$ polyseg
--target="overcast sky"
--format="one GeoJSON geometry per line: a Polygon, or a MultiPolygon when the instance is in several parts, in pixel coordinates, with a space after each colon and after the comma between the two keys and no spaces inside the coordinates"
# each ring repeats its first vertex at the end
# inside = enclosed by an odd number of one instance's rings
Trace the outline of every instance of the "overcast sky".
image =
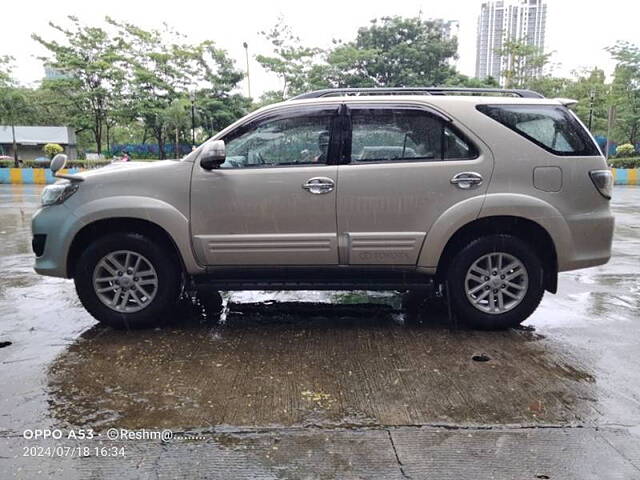
{"type": "MultiPolygon", "coordinates": [[[[3,23],[0,35],[0,54],[10,54],[16,58],[17,69],[16,76],[22,84],[32,84],[43,78],[43,67],[36,57],[45,53],[29,36],[34,30],[44,36],[51,35],[48,21],[63,22],[66,15],[77,15],[84,23],[98,23],[107,15],[149,28],[158,27],[165,21],[195,42],[210,38],[229,52],[240,68],[245,69],[243,42],[248,42],[251,56],[260,53],[269,53],[270,45],[258,33],[274,24],[281,14],[306,44],[321,47],[329,47],[333,38],[352,40],[358,27],[367,25],[371,18],[390,15],[413,16],[422,11],[423,18],[441,18],[460,21],[458,70],[472,77],[474,73],[475,56],[476,22],[482,0],[385,0],[351,1],[345,0],[306,1],[302,0],[230,1],[221,0],[206,2],[191,0],[172,1],[112,0],[99,2],[83,0],[7,0],[3,5],[3,23]]],[[[624,39],[640,45],[640,0],[548,0],[546,50],[553,51],[554,74],[567,76],[572,70],[598,66],[610,73],[614,66],[604,48],[624,39]]],[[[252,57],[250,66],[254,98],[265,90],[279,87],[276,79],[262,71],[252,57]]]]}

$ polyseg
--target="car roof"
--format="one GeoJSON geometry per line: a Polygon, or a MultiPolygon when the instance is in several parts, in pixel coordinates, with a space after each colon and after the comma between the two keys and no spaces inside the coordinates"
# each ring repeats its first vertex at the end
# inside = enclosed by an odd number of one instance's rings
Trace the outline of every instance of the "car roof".
{"type": "Polygon", "coordinates": [[[492,104],[541,105],[564,105],[559,99],[539,98],[528,98],[504,96],[470,95],[419,95],[415,94],[407,95],[395,95],[362,95],[330,96],[297,100],[293,99],[261,107],[233,123],[212,137],[212,139],[221,138],[240,124],[254,119],[271,111],[299,106],[328,105],[339,105],[347,102],[351,104],[356,103],[368,104],[377,103],[387,103],[414,105],[420,104],[437,108],[442,107],[441,112],[447,115],[447,106],[452,107],[456,105],[468,105],[472,107],[483,104],[492,104]]]}
{"type": "Polygon", "coordinates": [[[340,104],[345,102],[352,103],[423,103],[433,105],[445,105],[454,103],[473,104],[471,105],[491,104],[562,105],[562,102],[556,99],[546,98],[526,98],[506,96],[472,95],[362,95],[360,96],[348,95],[344,96],[323,97],[308,99],[290,100],[271,105],[266,108],[271,107],[290,105],[340,104]]]}

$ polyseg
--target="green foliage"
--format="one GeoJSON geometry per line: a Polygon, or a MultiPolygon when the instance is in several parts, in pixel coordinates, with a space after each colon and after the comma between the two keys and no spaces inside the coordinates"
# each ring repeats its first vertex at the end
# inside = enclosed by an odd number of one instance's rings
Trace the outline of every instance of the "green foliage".
{"type": "Polygon", "coordinates": [[[435,20],[424,20],[418,17],[406,18],[395,16],[372,20],[370,26],[359,29],[355,42],[346,46],[357,49],[362,53],[354,54],[355,59],[351,71],[373,81],[374,85],[390,87],[439,85],[445,82],[454,71],[449,62],[457,57],[457,38],[449,38],[445,35],[443,22],[435,20]]]}
{"type": "MultiPolygon", "coordinates": [[[[75,129],[80,142],[86,142],[85,132],[90,132],[96,151],[102,151],[106,141],[107,151],[115,137],[124,136],[126,140],[132,140],[131,134],[145,142],[149,136],[155,138],[161,148],[161,157],[165,156],[164,147],[166,136],[176,130],[175,117],[166,113],[174,102],[194,96],[196,101],[196,119],[200,124],[201,130],[209,132],[219,129],[246,113],[250,104],[248,100],[231,93],[243,77],[225,51],[217,48],[211,40],[193,44],[186,42],[184,36],[166,26],[161,30],[145,30],[135,25],[106,18],[106,26],[86,26],[74,17],[68,17],[69,27],[50,23],[62,41],[48,40],[34,33],[33,38],[47,49],[49,54],[44,60],[48,65],[62,73],[63,77],[45,81],[40,89],[34,90],[32,104],[37,106],[35,117],[51,119],[53,124],[71,124],[75,129]],[[124,124],[132,127],[123,129],[124,124]]],[[[177,132],[185,136],[186,128],[182,120],[177,132]]]]}
{"type": "Polygon", "coordinates": [[[609,166],[613,168],[630,169],[640,168],[640,157],[631,157],[627,158],[620,158],[608,159],[609,166]]]}
{"type": "Polygon", "coordinates": [[[262,34],[273,44],[273,55],[259,55],[255,58],[266,70],[276,74],[281,80],[283,86],[281,92],[269,92],[261,98],[261,104],[267,104],[276,99],[280,100],[311,89],[338,87],[377,87],[422,86],[445,84],[456,72],[449,62],[457,56],[457,39],[447,37],[444,32],[444,26],[441,21],[423,20],[419,18],[385,17],[371,21],[370,25],[359,29],[355,39],[349,42],[334,41],[334,47],[326,51],[316,48],[302,46],[298,37],[292,33],[292,29],[280,18],[273,29],[262,34]]]}
{"type": "Polygon", "coordinates": [[[627,143],[628,144],[623,144],[616,147],[616,157],[623,158],[627,157],[631,157],[636,153],[634,145],[627,143]]]}
{"type": "Polygon", "coordinates": [[[567,81],[564,90],[548,96],[552,97],[561,97],[577,99],[578,103],[574,108],[576,113],[591,130],[595,134],[607,136],[607,122],[610,97],[610,86],[606,82],[606,77],[604,71],[595,67],[590,71],[585,71],[575,74],[574,79],[567,81]],[[591,115],[591,123],[589,120],[591,115]]]}
{"type": "Polygon", "coordinates": [[[484,79],[480,79],[467,76],[457,72],[454,72],[443,84],[444,86],[472,88],[500,88],[499,82],[495,78],[490,76],[484,79]]]}
{"type": "Polygon", "coordinates": [[[539,75],[544,67],[549,61],[551,53],[545,53],[538,48],[522,40],[507,40],[497,52],[507,64],[507,68],[501,72],[505,79],[505,88],[519,88],[525,86],[527,82],[539,75]]]}
{"type": "Polygon", "coordinates": [[[189,112],[188,114],[189,101],[184,98],[177,98],[172,101],[170,106],[165,109],[163,113],[164,121],[169,129],[173,129],[175,133],[175,152],[179,152],[179,139],[180,131],[187,128],[189,124],[189,112]]]}
{"type": "Polygon", "coordinates": [[[49,158],[53,158],[56,155],[60,153],[64,152],[64,148],[58,144],[52,143],[47,143],[49,144],[45,144],[42,150],[49,158]]]}
{"type": "Polygon", "coordinates": [[[616,109],[616,127],[614,131],[615,138],[634,144],[640,142],[640,46],[634,45],[627,42],[619,42],[608,50],[617,63],[611,88],[611,97],[610,102],[616,109]]]}
{"type": "Polygon", "coordinates": [[[62,77],[46,81],[44,87],[55,93],[57,99],[65,99],[57,106],[67,113],[70,123],[78,130],[91,130],[98,150],[102,149],[103,137],[108,127],[109,118],[117,109],[124,83],[126,62],[123,53],[126,46],[121,38],[113,37],[104,29],[100,27],[82,25],[77,17],[68,16],[69,26],[60,25],[50,22],[50,26],[58,35],[62,35],[65,41],[48,40],[37,34],[33,34],[32,38],[48,50],[49,56],[41,58],[46,64],[62,73],[62,77]]]}
{"type": "MultiPolygon", "coordinates": [[[[312,89],[338,87],[428,86],[499,87],[494,78],[480,80],[456,72],[451,60],[456,58],[457,40],[446,36],[441,22],[418,18],[386,17],[373,20],[347,41],[336,41],[326,50],[304,45],[281,17],[273,28],[262,33],[271,43],[272,51],[255,57],[261,65],[280,79],[281,87],[274,91],[265,92],[256,104],[236,91],[243,76],[226,52],[209,40],[198,43],[187,42],[185,36],[168,28],[146,30],[132,24],[107,18],[105,24],[85,25],[73,16],[63,25],[51,24],[51,35],[39,34],[32,37],[47,49],[46,64],[62,73],[63,77],[44,81],[36,89],[19,86],[12,77],[13,58],[0,55],[0,124],[69,125],[75,129],[79,148],[94,151],[109,151],[113,144],[148,143],[155,140],[164,159],[166,143],[191,143],[192,107],[196,139],[201,142],[256,107],[269,104],[312,89]]],[[[575,72],[567,78],[538,75],[549,60],[549,55],[521,42],[507,41],[500,53],[507,57],[506,86],[530,88],[550,97],[574,98],[579,102],[573,109],[594,134],[608,135],[617,143],[640,143],[640,46],[621,42],[608,49],[617,64],[612,80],[608,81],[604,72],[598,69],[575,72]],[[606,127],[609,107],[616,109],[616,120],[610,133],[606,127]]]]}
{"type": "Polygon", "coordinates": [[[277,75],[282,83],[279,101],[288,97],[310,89],[309,87],[311,72],[318,57],[323,53],[321,49],[301,46],[300,38],[296,36],[290,26],[285,23],[283,17],[279,17],[277,22],[271,30],[260,32],[263,37],[271,42],[273,49],[273,55],[257,55],[256,59],[264,69],[277,75]]]}
{"type": "Polygon", "coordinates": [[[125,54],[129,67],[127,71],[128,86],[125,96],[124,116],[130,121],[141,120],[145,128],[156,140],[160,148],[161,158],[165,157],[164,145],[166,137],[170,132],[184,136],[186,129],[184,116],[175,105],[182,105],[181,109],[185,110],[185,102],[192,97],[197,115],[196,119],[205,130],[219,129],[244,114],[249,102],[239,100],[238,96],[230,93],[242,78],[242,74],[238,72],[224,50],[216,48],[213,42],[206,41],[196,45],[185,43],[183,35],[169,29],[148,31],[127,23],[120,23],[108,18],[109,23],[117,28],[127,47],[125,54]]]}
{"type": "MultiPolygon", "coordinates": [[[[9,83],[5,83],[0,89],[0,124],[9,125],[13,127],[17,124],[21,118],[29,112],[30,107],[21,89],[13,87],[9,83]]],[[[14,137],[12,144],[11,153],[14,158],[14,163],[17,168],[19,164],[17,153],[17,145],[14,137]]]]}
{"type": "Polygon", "coordinates": [[[14,57],[7,55],[0,55],[0,87],[4,87],[13,85],[14,81],[12,77],[12,72],[14,57]]]}

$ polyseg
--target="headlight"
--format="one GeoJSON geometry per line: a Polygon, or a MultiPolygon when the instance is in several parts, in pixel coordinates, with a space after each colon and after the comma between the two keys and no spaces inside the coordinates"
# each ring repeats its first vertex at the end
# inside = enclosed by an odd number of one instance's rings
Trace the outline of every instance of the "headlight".
{"type": "Polygon", "coordinates": [[[78,187],[78,183],[59,183],[57,184],[49,185],[42,190],[41,199],[42,206],[46,206],[63,203],[63,202],[77,191],[78,187]]]}

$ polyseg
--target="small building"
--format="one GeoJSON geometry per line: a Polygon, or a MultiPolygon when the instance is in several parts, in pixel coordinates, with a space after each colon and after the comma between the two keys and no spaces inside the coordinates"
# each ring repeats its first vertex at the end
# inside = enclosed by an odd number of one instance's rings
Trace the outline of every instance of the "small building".
{"type": "MultiPolygon", "coordinates": [[[[44,144],[55,143],[64,148],[64,153],[72,160],[77,158],[77,147],[75,133],[73,129],[69,127],[59,126],[15,126],[15,138],[17,145],[18,157],[21,161],[34,159],[45,156],[43,149],[44,144]]],[[[12,127],[0,125],[0,155],[13,156],[13,138],[12,127]]]]}

